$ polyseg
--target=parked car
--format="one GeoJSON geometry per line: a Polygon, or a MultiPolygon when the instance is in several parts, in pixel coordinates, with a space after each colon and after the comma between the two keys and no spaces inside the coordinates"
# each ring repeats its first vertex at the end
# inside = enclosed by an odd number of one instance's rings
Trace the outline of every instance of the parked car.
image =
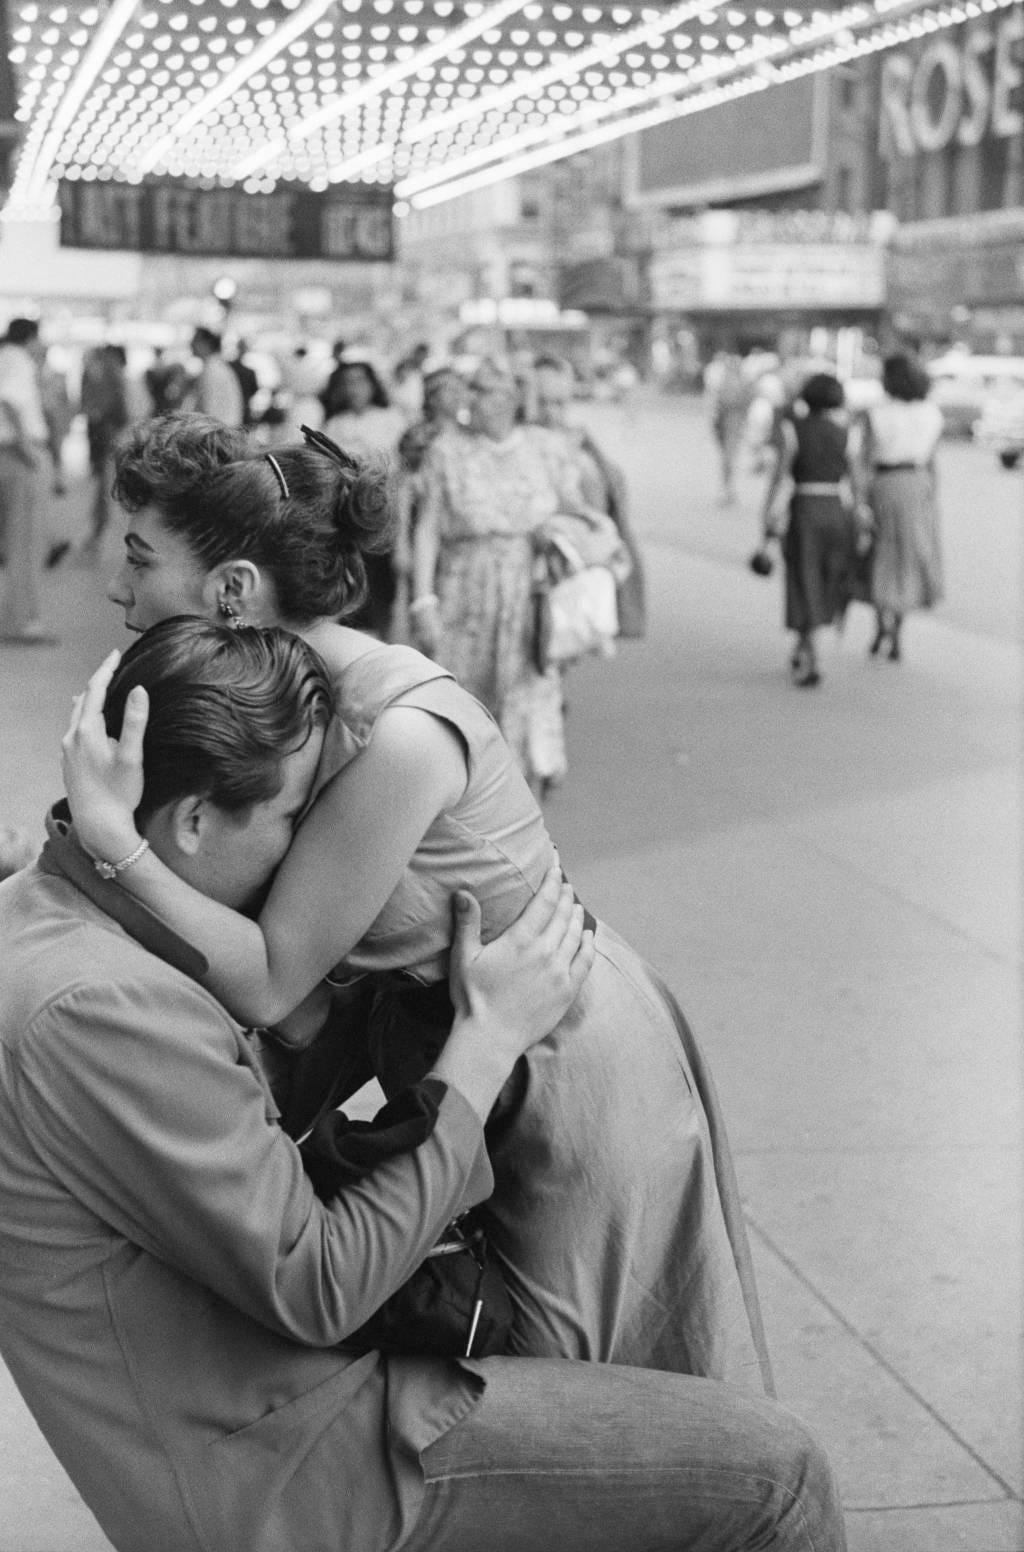
{"type": "Polygon", "coordinates": [[[932,380],[931,396],[942,412],[945,435],[971,437],[993,392],[1008,382],[1024,389],[1024,357],[973,355],[965,351],[952,351],[928,364],[928,373],[932,380]]]}
{"type": "Polygon", "coordinates": [[[1024,454],[1024,384],[1006,377],[990,391],[975,426],[973,435],[980,444],[994,450],[1003,468],[1014,469],[1024,454]]]}

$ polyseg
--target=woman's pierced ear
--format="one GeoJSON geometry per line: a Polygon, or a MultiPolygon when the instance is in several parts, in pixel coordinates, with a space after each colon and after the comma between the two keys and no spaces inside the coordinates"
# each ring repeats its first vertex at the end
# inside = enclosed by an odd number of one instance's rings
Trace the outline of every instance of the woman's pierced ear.
{"type": "Polygon", "coordinates": [[[219,601],[218,607],[220,615],[235,629],[239,629],[243,624],[242,619],[228,601],[225,595],[219,601]]]}

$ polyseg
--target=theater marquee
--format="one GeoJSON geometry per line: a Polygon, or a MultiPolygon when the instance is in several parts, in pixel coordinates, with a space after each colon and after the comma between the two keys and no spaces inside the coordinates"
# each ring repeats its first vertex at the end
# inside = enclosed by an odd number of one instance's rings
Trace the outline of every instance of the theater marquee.
{"type": "Polygon", "coordinates": [[[666,224],[649,266],[651,301],[657,310],[697,313],[719,311],[879,310],[886,300],[885,246],[892,224],[876,218],[832,217],[823,212],[742,212],[724,210],[666,224]]]}
{"type": "Polygon", "coordinates": [[[295,184],[267,193],[249,193],[240,188],[200,188],[170,179],[133,184],[110,181],[64,181],[59,185],[60,243],[65,247],[213,257],[305,259],[370,262],[391,260],[394,255],[391,190],[383,187],[340,185],[321,194],[295,184]]]}

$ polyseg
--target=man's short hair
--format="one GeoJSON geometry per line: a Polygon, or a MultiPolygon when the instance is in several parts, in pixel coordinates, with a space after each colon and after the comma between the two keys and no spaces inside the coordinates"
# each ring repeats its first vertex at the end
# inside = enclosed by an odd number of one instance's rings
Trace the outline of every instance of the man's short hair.
{"type": "Polygon", "coordinates": [[[252,806],[273,799],[283,787],[283,759],[304,745],[317,727],[325,726],[333,709],[333,692],[321,658],[298,637],[282,629],[234,629],[194,616],[166,619],[142,635],[122,657],[107,693],[103,712],[109,736],[120,736],[128,693],[139,684],[147,690],[151,707],[143,744],[144,794],[135,816],[142,823],[167,804],[189,796],[204,796],[222,810],[243,817],[252,806]]]}

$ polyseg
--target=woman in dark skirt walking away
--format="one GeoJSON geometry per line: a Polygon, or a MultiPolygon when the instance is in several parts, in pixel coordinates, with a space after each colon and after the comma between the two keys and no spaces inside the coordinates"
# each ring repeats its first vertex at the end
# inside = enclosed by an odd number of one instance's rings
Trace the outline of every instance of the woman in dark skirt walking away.
{"type": "Polygon", "coordinates": [[[807,414],[787,417],[783,423],[783,442],[766,494],[763,525],[766,539],[781,537],[785,574],[785,626],[797,635],[790,663],[794,685],[812,688],[822,680],[813,637],[820,627],[840,621],[848,604],[857,545],[857,525],[854,517],[849,446],[842,384],[831,374],[818,373],[806,380],[799,397],[807,414]],[[786,479],[793,480],[786,529],[782,534],[772,517],[786,479]]]}

